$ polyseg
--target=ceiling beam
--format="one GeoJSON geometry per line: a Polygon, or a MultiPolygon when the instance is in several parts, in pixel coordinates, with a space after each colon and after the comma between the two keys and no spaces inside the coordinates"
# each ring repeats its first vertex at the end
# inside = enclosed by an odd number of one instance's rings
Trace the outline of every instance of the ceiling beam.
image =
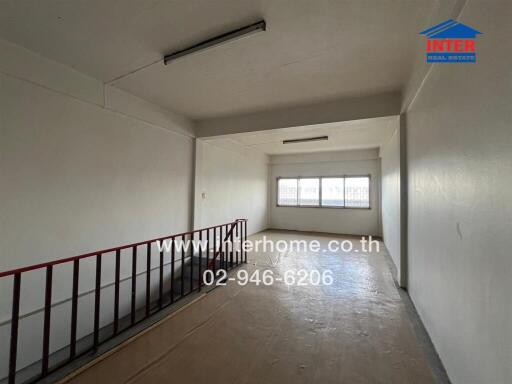
{"type": "Polygon", "coordinates": [[[196,133],[198,137],[208,137],[239,133],[260,131],[281,128],[338,122],[380,117],[400,115],[401,97],[399,92],[391,92],[371,96],[348,98],[303,106],[290,107],[239,115],[202,120],[196,121],[196,133]]]}

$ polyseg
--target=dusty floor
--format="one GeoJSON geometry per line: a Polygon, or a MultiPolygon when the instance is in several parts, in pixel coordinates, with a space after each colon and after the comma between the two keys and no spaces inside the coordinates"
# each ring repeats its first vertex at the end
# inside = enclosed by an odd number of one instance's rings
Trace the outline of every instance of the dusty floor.
{"type": "MultiPolygon", "coordinates": [[[[330,286],[289,286],[279,280],[269,287],[252,283],[242,286],[233,280],[225,287],[216,289],[151,329],[145,335],[134,340],[69,380],[74,383],[161,383],[165,382],[186,383],[414,383],[433,383],[434,379],[423,352],[413,330],[404,304],[393,283],[384,248],[378,253],[365,254],[358,249],[348,253],[327,251],[327,242],[334,238],[325,235],[301,234],[301,239],[319,239],[322,245],[321,252],[250,253],[247,271],[251,273],[255,270],[272,270],[275,278],[282,277],[286,270],[332,270],[334,281],[330,286]]],[[[298,233],[271,231],[256,235],[253,239],[264,235],[273,239],[298,239],[298,233]]]]}

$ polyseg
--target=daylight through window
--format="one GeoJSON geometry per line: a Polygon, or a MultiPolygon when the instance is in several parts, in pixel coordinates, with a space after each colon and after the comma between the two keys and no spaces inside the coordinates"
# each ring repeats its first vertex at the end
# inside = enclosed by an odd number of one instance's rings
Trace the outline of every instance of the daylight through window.
{"type": "Polygon", "coordinates": [[[312,207],[353,208],[370,208],[370,176],[344,176],[342,177],[304,177],[282,178],[277,178],[277,206],[312,207]]]}

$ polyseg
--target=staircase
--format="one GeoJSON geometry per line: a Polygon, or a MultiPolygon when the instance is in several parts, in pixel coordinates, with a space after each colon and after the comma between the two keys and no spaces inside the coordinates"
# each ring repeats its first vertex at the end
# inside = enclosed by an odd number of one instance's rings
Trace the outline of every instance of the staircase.
{"type": "MultiPolygon", "coordinates": [[[[8,271],[0,272],[0,285],[5,286],[6,279],[12,279],[12,307],[9,321],[4,321],[0,326],[10,326],[10,332],[1,332],[8,335],[8,340],[2,340],[2,345],[9,346],[8,361],[0,364],[0,382],[15,383],[30,383],[38,381],[83,356],[96,353],[99,346],[120,336],[124,332],[142,324],[164,309],[168,309],[187,296],[205,289],[204,272],[210,270],[214,280],[207,281],[213,289],[219,278],[218,270],[230,270],[247,261],[247,256],[241,245],[247,239],[247,219],[238,219],[233,222],[94,252],[8,271]],[[27,285],[33,286],[34,281],[30,281],[35,271],[45,272],[44,284],[39,288],[45,293],[44,307],[24,313],[20,313],[22,282],[27,281],[27,285]],[[67,320],[69,331],[69,342],[58,348],[50,348],[50,339],[52,332],[61,331],[52,326],[52,313],[66,302],[70,303],[70,316],[67,320]],[[69,265],[72,285],[68,300],[52,302],[52,289],[54,285],[54,268],[69,265]],[[41,345],[39,357],[27,357],[34,354],[33,345],[37,345],[37,339],[30,346],[20,345],[20,320],[33,322],[42,317],[41,332],[39,341],[41,345]],[[92,321],[89,325],[92,332],[79,335],[78,324],[82,319],[77,316],[85,296],[91,296],[94,302],[92,321]],[[89,276],[94,289],[84,292],[78,291],[86,275],[79,267],[87,261],[94,264],[94,276],[89,276]],[[103,265],[114,265],[113,280],[106,285],[101,273],[108,272],[103,265]],[[112,315],[102,312],[102,300],[112,300],[112,315]],[[199,247],[179,247],[180,241],[185,242],[201,240],[199,247]],[[121,277],[121,270],[125,270],[131,259],[131,275],[121,277]],[[163,241],[171,241],[171,248],[157,248],[163,241]],[[126,288],[128,284],[131,288],[126,296],[126,288]],[[129,306],[122,306],[122,302],[129,302],[129,306]],[[141,272],[140,265],[145,265],[145,270],[141,272]],[[107,294],[109,289],[113,290],[113,295],[107,294]],[[156,259],[159,265],[154,266],[156,259]],[[1,371],[2,365],[7,368],[1,371]],[[165,262],[166,257],[171,261],[165,262]]],[[[62,318],[56,319],[58,323],[62,325],[62,318]]]]}

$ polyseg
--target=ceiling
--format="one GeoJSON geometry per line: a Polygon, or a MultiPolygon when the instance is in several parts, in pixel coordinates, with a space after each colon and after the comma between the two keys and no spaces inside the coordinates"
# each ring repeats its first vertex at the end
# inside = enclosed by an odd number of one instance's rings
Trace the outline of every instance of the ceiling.
{"type": "Polygon", "coordinates": [[[385,117],[316,125],[310,126],[276,129],[251,133],[242,133],[209,139],[206,141],[222,147],[232,148],[234,143],[238,148],[250,148],[270,155],[313,152],[347,150],[369,148],[376,148],[388,142],[399,123],[399,116],[385,117]],[[319,141],[289,144],[283,144],[282,140],[314,137],[328,135],[328,141],[319,141]]]}
{"type": "Polygon", "coordinates": [[[401,89],[410,74],[412,53],[418,34],[426,25],[436,0],[352,0],[348,1],[316,0],[183,0],[179,1],[147,0],[76,0],[70,1],[48,0],[2,0],[0,4],[0,37],[67,65],[107,83],[122,76],[114,85],[140,97],[194,119],[201,119],[317,102],[338,98],[374,94],[401,89]],[[161,60],[164,55],[221,33],[255,22],[263,18],[267,21],[268,31],[199,54],[183,58],[165,67],[161,60]]]}

